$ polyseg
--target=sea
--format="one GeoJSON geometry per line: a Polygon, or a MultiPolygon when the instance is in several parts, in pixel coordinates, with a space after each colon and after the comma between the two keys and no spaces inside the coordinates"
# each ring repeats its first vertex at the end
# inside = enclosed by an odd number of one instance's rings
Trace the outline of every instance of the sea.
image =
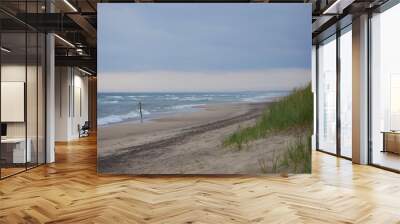
{"type": "Polygon", "coordinates": [[[148,120],[154,118],[172,114],[178,112],[187,112],[199,110],[201,107],[209,104],[224,103],[257,102],[267,102],[278,97],[282,97],[288,95],[290,91],[269,91],[267,92],[205,92],[197,93],[183,92],[175,93],[171,92],[155,93],[141,93],[137,92],[127,93],[128,92],[120,93],[106,93],[104,92],[98,93],[98,126],[106,125],[128,121],[136,120],[140,121],[139,104],[140,101],[142,107],[143,120],[148,120]]]}

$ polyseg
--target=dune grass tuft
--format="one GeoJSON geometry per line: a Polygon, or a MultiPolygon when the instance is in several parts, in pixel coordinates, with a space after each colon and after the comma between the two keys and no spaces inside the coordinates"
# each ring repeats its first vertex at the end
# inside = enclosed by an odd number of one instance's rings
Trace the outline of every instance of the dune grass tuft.
{"type": "Polygon", "coordinates": [[[299,136],[294,142],[290,143],[287,149],[283,154],[280,161],[280,167],[285,169],[294,173],[311,173],[311,138],[306,135],[304,136],[299,136]]]}
{"type": "Polygon", "coordinates": [[[228,146],[235,145],[240,151],[243,147],[243,144],[246,144],[250,141],[265,137],[269,133],[277,131],[282,131],[294,128],[300,128],[311,129],[313,120],[313,97],[310,83],[307,87],[295,90],[289,95],[283,98],[279,101],[271,104],[263,112],[261,117],[254,126],[241,129],[231,135],[224,140],[224,145],[228,146]]]}

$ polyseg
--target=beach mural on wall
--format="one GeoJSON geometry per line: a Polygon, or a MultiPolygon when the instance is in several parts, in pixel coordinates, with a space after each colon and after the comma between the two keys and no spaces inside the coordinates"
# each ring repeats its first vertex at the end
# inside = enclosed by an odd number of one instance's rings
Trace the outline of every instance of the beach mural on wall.
{"type": "Polygon", "coordinates": [[[98,5],[98,172],[118,174],[242,174],[255,175],[273,173],[311,173],[311,139],[313,115],[313,95],[310,88],[311,74],[311,4],[121,4],[103,3],[98,5]]]}

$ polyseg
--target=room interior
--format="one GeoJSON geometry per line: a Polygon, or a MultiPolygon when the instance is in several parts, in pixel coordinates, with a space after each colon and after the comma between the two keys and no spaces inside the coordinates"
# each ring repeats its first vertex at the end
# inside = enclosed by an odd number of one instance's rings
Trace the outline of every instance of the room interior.
{"type": "MultiPolygon", "coordinates": [[[[369,32],[366,47],[366,54],[371,55],[365,61],[369,75],[362,87],[365,92],[364,110],[365,116],[363,121],[365,132],[365,141],[371,144],[366,147],[368,152],[365,158],[367,164],[394,171],[398,171],[400,162],[398,130],[398,101],[396,97],[399,93],[398,88],[398,78],[399,68],[394,55],[399,51],[397,40],[399,35],[393,28],[399,19],[400,6],[395,4],[388,8],[384,3],[379,10],[372,10],[369,14],[369,32]]],[[[354,23],[349,15],[343,17],[336,30],[326,29],[313,43],[317,45],[314,52],[317,63],[316,73],[318,85],[316,92],[317,103],[316,134],[316,146],[317,150],[351,160],[355,154],[353,150],[354,137],[352,124],[360,116],[352,111],[355,91],[358,87],[353,74],[358,69],[353,67],[355,55],[351,53],[355,48],[354,32],[353,27],[354,23]]]]}
{"type": "MultiPolygon", "coordinates": [[[[44,32],[37,27],[29,25],[18,17],[22,12],[37,13],[44,13],[43,6],[44,1],[5,1],[1,3],[2,10],[0,14],[1,22],[1,58],[1,71],[0,75],[1,87],[1,134],[2,138],[0,148],[0,179],[6,178],[44,164],[49,161],[46,149],[48,145],[46,138],[47,113],[48,99],[46,93],[47,89],[46,76],[49,70],[48,53],[48,41],[44,32]],[[17,13],[15,16],[12,12],[17,13]]],[[[61,63],[53,66],[57,73],[55,87],[54,110],[55,124],[54,141],[72,141],[84,136],[90,130],[89,114],[90,109],[92,121],[96,116],[94,107],[89,107],[89,83],[97,81],[86,67],[69,67],[61,63]],[[81,130],[84,126],[89,126],[88,130],[81,130]]],[[[54,40],[54,45],[57,49],[57,54],[65,55],[70,43],[61,37],[54,40]]],[[[67,55],[84,54],[83,52],[67,52],[67,55]]],[[[90,90],[96,89],[92,83],[90,90]]],[[[92,99],[95,94],[92,90],[91,95],[92,99]]],[[[39,20],[30,20],[33,22],[39,20]]]]}
{"type": "MultiPolygon", "coordinates": [[[[22,222],[28,218],[37,222],[66,221],[74,222],[95,221],[106,223],[118,221],[157,223],[166,220],[172,222],[230,222],[234,223],[272,221],[300,222],[395,223],[399,220],[399,201],[393,199],[399,197],[400,147],[400,105],[397,97],[400,93],[400,71],[397,54],[400,50],[398,26],[400,5],[396,0],[370,0],[364,1],[330,0],[292,1],[299,3],[311,3],[313,10],[313,87],[315,99],[315,114],[312,175],[262,178],[256,177],[150,177],[101,176],[96,173],[96,86],[96,4],[103,2],[135,2],[131,1],[70,0],[56,1],[27,1],[7,0],[0,3],[0,40],[1,49],[0,64],[1,98],[0,193],[0,218],[10,223],[22,222]],[[89,137],[80,138],[78,129],[87,121],[91,124],[89,137]],[[26,16],[26,12],[32,12],[31,17],[26,16]],[[42,18],[46,18],[49,23],[43,23],[42,18]]],[[[288,1],[271,0],[272,3],[288,1]]]]}
{"type": "Polygon", "coordinates": [[[19,32],[10,32],[1,34],[1,44],[8,50],[2,50],[1,55],[2,64],[1,69],[1,125],[2,129],[1,136],[1,171],[2,177],[8,176],[34,167],[44,163],[45,159],[44,143],[45,139],[44,123],[45,117],[44,111],[45,105],[44,101],[45,87],[44,66],[45,60],[43,56],[44,46],[44,35],[31,30],[23,33],[19,32]]]}

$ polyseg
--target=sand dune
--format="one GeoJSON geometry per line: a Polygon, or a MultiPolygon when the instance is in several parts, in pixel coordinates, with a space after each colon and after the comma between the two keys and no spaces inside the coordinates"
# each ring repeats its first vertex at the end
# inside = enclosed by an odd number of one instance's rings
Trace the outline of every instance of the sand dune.
{"type": "Polygon", "coordinates": [[[261,159],[268,161],[274,151],[279,152],[291,135],[281,134],[255,141],[240,151],[235,148],[222,147],[222,143],[225,138],[239,128],[252,125],[259,116],[264,108],[269,105],[265,103],[242,104],[226,104],[210,105],[200,111],[181,113],[140,123],[136,122],[128,122],[100,127],[98,135],[98,143],[99,157],[98,170],[102,173],[141,174],[254,174],[261,173],[259,161],[261,159]]]}

